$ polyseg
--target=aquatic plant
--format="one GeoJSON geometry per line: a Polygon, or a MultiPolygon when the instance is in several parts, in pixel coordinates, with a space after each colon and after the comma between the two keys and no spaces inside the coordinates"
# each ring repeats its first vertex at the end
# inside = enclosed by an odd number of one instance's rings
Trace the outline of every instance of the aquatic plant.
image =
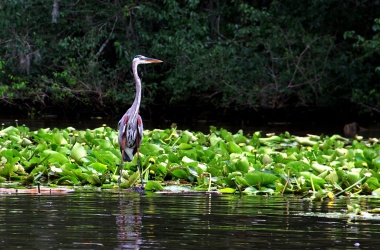
{"type": "MultiPolygon", "coordinates": [[[[365,139],[358,137],[350,140],[338,135],[327,136],[309,135],[302,137],[292,135],[287,132],[278,135],[272,134],[263,135],[260,131],[247,135],[241,130],[234,134],[222,128],[210,127],[209,134],[173,128],[157,129],[145,131],[140,153],[141,164],[144,170],[142,174],[148,191],[170,190],[181,191],[218,191],[224,193],[259,194],[288,193],[299,194],[314,200],[331,199],[335,196],[356,194],[365,195],[369,194],[380,195],[380,149],[377,138],[365,139]]],[[[10,126],[0,130],[0,181],[2,186],[30,186],[39,183],[50,186],[95,186],[103,188],[116,188],[118,176],[116,172],[121,157],[117,140],[117,131],[105,125],[95,129],[80,130],[70,127],[63,129],[41,128],[34,132],[25,126],[10,126]]],[[[121,188],[127,188],[138,184],[139,176],[135,159],[123,165],[121,188]]]]}

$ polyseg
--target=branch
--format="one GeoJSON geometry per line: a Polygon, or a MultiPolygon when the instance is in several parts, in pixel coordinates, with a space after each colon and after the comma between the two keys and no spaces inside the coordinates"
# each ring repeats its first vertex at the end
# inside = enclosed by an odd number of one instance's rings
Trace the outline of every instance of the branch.
{"type": "Polygon", "coordinates": [[[57,19],[59,15],[59,1],[61,0],[54,0],[52,14],[51,12],[52,18],[52,23],[57,23],[57,19]]]}
{"type": "Polygon", "coordinates": [[[289,85],[288,83],[288,87],[296,87],[293,85],[292,84],[296,75],[297,71],[302,71],[299,69],[299,65],[303,56],[310,48],[309,44],[308,44],[298,57],[297,61],[295,65],[295,69],[293,73],[293,75],[291,79],[289,85]]]}
{"type": "Polygon", "coordinates": [[[108,38],[107,39],[102,45],[97,53],[95,57],[96,57],[96,59],[98,58],[105,48],[111,39],[112,37],[113,31],[114,33],[115,26],[118,20],[117,16],[113,26],[112,30],[108,38]]]}

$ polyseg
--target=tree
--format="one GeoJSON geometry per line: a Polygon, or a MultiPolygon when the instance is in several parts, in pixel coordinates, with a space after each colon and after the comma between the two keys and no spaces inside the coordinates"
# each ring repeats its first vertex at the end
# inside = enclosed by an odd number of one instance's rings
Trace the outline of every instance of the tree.
{"type": "Polygon", "coordinates": [[[0,6],[0,41],[0,100],[5,104],[22,106],[33,111],[42,110],[49,112],[50,107],[62,107],[63,112],[78,112],[82,109],[95,112],[118,113],[133,101],[134,93],[130,66],[133,55],[142,54],[165,60],[165,65],[158,67],[142,67],[143,85],[143,106],[150,105],[210,104],[214,107],[260,109],[265,108],[274,109],[286,107],[321,107],[343,105],[354,103],[377,111],[379,107],[377,102],[378,76],[374,69],[379,65],[377,57],[378,30],[371,28],[373,20],[379,17],[380,1],[323,1],[309,0],[300,2],[288,0],[284,1],[270,0],[249,2],[210,0],[206,1],[188,0],[172,0],[138,1],[128,0],[106,1],[87,1],[5,0],[0,6]],[[361,31],[356,33],[346,31],[361,31]]]}

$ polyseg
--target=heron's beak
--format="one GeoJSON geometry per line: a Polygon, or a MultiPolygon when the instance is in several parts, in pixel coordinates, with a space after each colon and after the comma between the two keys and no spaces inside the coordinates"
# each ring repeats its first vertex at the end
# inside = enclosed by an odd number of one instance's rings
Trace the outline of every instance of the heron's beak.
{"type": "Polygon", "coordinates": [[[163,61],[157,59],[151,58],[146,58],[145,61],[149,63],[162,63],[163,61]]]}

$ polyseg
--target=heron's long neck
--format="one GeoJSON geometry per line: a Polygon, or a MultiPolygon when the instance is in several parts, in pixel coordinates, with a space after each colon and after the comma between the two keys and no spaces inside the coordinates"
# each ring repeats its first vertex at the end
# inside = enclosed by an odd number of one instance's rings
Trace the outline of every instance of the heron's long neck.
{"type": "Polygon", "coordinates": [[[132,115],[136,118],[139,112],[139,110],[141,99],[141,79],[139,78],[137,68],[138,64],[133,63],[133,72],[135,80],[136,89],[136,93],[134,101],[131,108],[133,109],[135,113],[132,115]]]}

